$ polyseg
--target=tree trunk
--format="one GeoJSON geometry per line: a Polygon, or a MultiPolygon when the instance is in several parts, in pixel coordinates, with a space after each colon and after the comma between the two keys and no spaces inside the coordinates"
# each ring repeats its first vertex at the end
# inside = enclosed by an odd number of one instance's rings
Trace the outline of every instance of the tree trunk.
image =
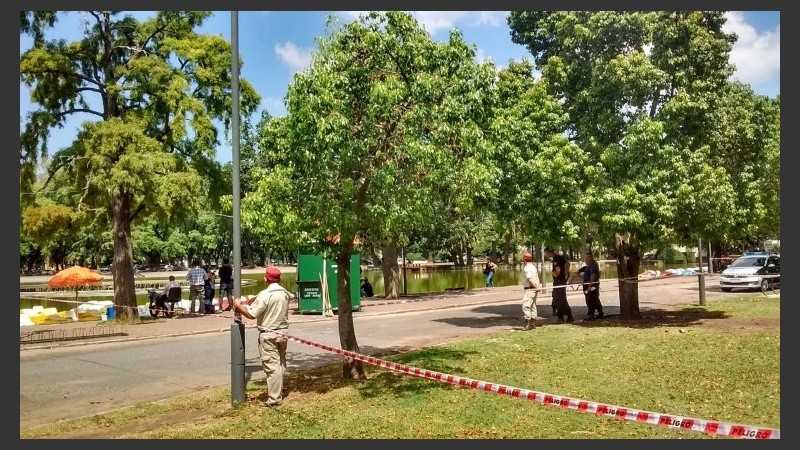
{"type": "Polygon", "coordinates": [[[377,266],[381,258],[376,252],[373,244],[369,239],[364,239],[362,245],[362,264],[370,266],[377,266]]]}
{"type": "Polygon", "coordinates": [[[465,251],[466,256],[466,260],[465,263],[467,267],[472,267],[473,265],[473,260],[472,247],[466,244],[464,245],[466,252],[465,251]]]}
{"type": "MultiPolygon", "coordinates": [[[[252,242],[246,239],[244,247],[244,259],[243,257],[244,262],[242,265],[246,267],[251,268],[255,266],[253,259],[252,242]]],[[[241,254],[240,257],[241,259],[241,254]]]]}
{"type": "Polygon", "coordinates": [[[132,194],[123,192],[115,195],[113,199],[113,237],[114,251],[113,264],[114,268],[113,277],[114,300],[116,317],[123,321],[129,321],[138,317],[138,313],[135,290],[131,235],[131,210],[132,194]]]}
{"type": "Polygon", "coordinates": [[[509,223],[507,232],[506,232],[504,240],[503,261],[506,264],[513,263],[511,264],[516,264],[516,252],[512,248],[513,228],[513,224],[509,223]]]}
{"type": "MultiPolygon", "coordinates": [[[[342,248],[336,258],[338,266],[337,272],[338,322],[341,349],[357,353],[360,352],[355,333],[352,312],[350,277],[350,264],[353,236],[342,237],[342,248]]],[[[362,361],[345,358],[342,367],[343,379],[367,379],[362,361]]]]}
{"type": "Polygon", "coordinates": [[[637,239],[629,234],[624,235],[616,234],[615,241],[615,251],[619,291],[620,313],[621,318],[626,320],[641,319],[638,300],[638,276],[641,258],[641,251],[639,243],[637,239]]]}
{"type": "Polygon", "coordinates": [[[385,298],[390,299],[395,299],[399,298],[397,283],[399,276],[399,271],[397,262],[397,258],[399,253],[399,247],[394,243],[383,246],[382,251],[382,259],[381,266],[384,280],[385,298]]]}
{"type": "Polygon", "coordinates": [[[581,246],[579,250],[580,254],[580,258],[582,261],[583,253],[589,250],[588,243],[588,225],[586,224],[585,223],[581,230],[581,246]]]}

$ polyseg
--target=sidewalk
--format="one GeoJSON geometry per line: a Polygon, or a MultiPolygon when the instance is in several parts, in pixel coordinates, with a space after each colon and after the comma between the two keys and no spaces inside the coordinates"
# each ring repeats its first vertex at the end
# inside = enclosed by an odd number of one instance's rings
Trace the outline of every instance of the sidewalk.
{"type": "MultiPolygon", "coordinates": [[[[112,322],[78,322],[20,327],[20,350],[42,349],[113,342],[138,341],[195,334],[214,333],[228,333],[233,322],[233,312],[224,312],[211,315],[195,315],[172,318],[145,319],[141,324],[124,325],[112,322]]],[[[507,286],[491,289],[479,289],[409,296],[394,300],[379,298],[367,298],[361,300],[361,310],[352,312],[355,317],[400,313],[404,312],[516,301],[521,301],[522,292],[519,286],[507,286]]],[[[667,309],[679,304],[698,303],[698,282],[697,277],[672,277],[639,282],[639,302],[641,310],[662,308],[667,309]]],[[[611,279],[601,281],[601,301],[608,313],[617,313],[619,305],[617,280],[611,279]]],[[[289,318],[290,324],[308,322],[337,320],[336,316],[326,317],[318,313],[298,313],[297,303],[293,303],[289,318]]],[[[706,296],[708,300],[741,295],[735,292],[723,293],[717,286],[716,279],[706,276],[706,296]]],[[[537,303],[540,317],[550,318],[551,292],[540,293],[537,303]]],[[[584,304],[584,297],[581,291],[567,288],[568,301],[574,307],[581,308],[584,304]]],[[[245,320],[245,326],[254,327],[253,321],[245,320]]]]}

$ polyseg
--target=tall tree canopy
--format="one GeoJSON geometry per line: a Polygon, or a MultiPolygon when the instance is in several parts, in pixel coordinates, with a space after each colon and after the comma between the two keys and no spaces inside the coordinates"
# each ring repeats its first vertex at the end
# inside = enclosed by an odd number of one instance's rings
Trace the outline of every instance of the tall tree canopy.
{"type": "MultiPolygon", "coordinates": [[[[260,187],[243,199],[243,221],[299,233],[338,262],[339,331],[342,348],[358,352],[350,302],[349,265],[355,236],[368,234],[373,242],[401,243],[416,221],[423,221],[431,212],[433,196],[452,196],[462,208],[470,208],[471,200],[486,187],[489,172],[484,163],[485,146],[481,124],[486,115],[484,98],[493,78],[492,66],[476,64],[473,50],[455,30],[446,43],[435,43],[408,13],[390,12],[365,14],[358,20],[335,28],[320,43],[309,70],[296,75],[287,95],[289,113],[284,124],[275,124],[283,136],[273,140],[269,168],[258,173],[260,187]]],[[[345,377],[365,375],[359,361],[345,361],[345,377]]]]}
{"type": "MultiPolygon", "coordinates": [[[[214,165],[215,148],[219,143],[216,119],[227,128],[231,112],[231,45],[221,37],[198,34],[193,30],[212,14],[206,11],[163,11],[142,22],[118,11],[87,11],[88,24],[81,40],[73,42],[46,38],[46,29],[58,26],[58,12],[46,11],[20,13],[20,32],[34,36],[34,46],[20,56],[20,80],[31,89],[31,99],[39,108],[28,115],[21,137],[21,188],[30,186],[35,165],[40,156],[46,155],[49,130],[62,125],[70,115],[86,117],[71,146],[57,151],[49,169],[51,173],[66,171],[76,190],[70,204],[75,208],[109,216],[113,225],[115,304],[119,305],[121,319],[136,314],[131,237],[132,224],[137,217],[153,214],[162,219],[178,214],[192,214],[198,205],[201,180],[214,165]]],[[[260,98],[247,80],[240,83],[242,115],[250,115],[260,98]]]]}
{"type": "Polygon", "coordinates": [[[624,318],[639,318],[637,279],[642,252],[661,244],[720,234],[728,225],[734,190],[731,184],[731,174],[714,164],[712,132],[715,128],[714,112],[720,105],[733,68],[729,62],[729,54],[736,37],[723,31],[724,14],[718,11],[595,12],[581,11],[517,11],[508,16],[512,40],[527,47],[534,57],[551,93],[558,97],[569,114],[568,134],[587,157],[581,175],[589,181],[584,193],[588,199],[586,221],[596,227],[599,240],[614,243],[619,281],[621,313],[624,318]],[[704,222],[723,224],[716,228],[702,226],[704,222]]]}
{"type": "Polygon", "coordinates": [[[524,226],[526,242],[545,241],[551,243],[566,244],[578,237],[583,213],[582,198],[575,194],[582,191],[583,180],[579,170],[583,165],[584,155],[577,147],[571,144],[563,134],[568,122],[567,113],[548,91],[546,81],[535,79],[531,62],[526,59],[519,62],[511,61],[507,68],[501,70],[497,77],[490,131],[493,151],[493,160],[498,169],[498,193],[492,206],[510,230],[518,224],[524,226]]]}

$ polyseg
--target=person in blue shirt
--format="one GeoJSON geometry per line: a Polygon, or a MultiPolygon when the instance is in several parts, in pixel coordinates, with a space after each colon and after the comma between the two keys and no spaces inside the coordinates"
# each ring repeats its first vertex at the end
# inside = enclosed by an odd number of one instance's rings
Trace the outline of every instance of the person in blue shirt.
{"type": "Polygon", "coordinates": [[[208,277],[207,273],[201,265],[200,259],[194,259],[192,263],[192,268],[187,272],[186,279],[189,285],[190,313],[202,313],[204,308],[205,283],[208,277]],[[198,304],[195,310],[195,303],[196,299],[198,304]]]}
{"type": "Polygon", "coordinates": [[[496,263],[495,263],[489,258],[486,263],[483,272],[486,276],[485,285],[486,288],[494,288],[493,276],[498,267],[496,263]]]}

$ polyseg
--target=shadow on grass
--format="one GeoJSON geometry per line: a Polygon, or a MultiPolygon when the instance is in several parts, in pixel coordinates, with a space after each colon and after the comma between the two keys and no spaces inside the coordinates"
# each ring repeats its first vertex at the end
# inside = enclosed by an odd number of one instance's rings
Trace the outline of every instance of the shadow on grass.
{"type": "MultiPolygon", "coordinates": [[[[373,398],[390,392],[399,397],[437,389],[449,389],[453,387],[442,383],[432,383],[428,380],[364,363],[370,383],[361,383],[356,380],[343,380],[341,356],[329,354],[303,356],[302,361],[293,360],[293,364],[310,367],[303,370],[291,370],[287,372],[284,385],[287,395],[322,394],[349,386],[354,386],[364,398],[373,398]]],[[[552,316],[542,317],[539,326],[622,327],[637,329],[660,327],[686,327],[699,324],[704,321],[725,319],[731,317],[723,311],[709,310],[702,307],[687,307],[677,310],[654,309],[642,311],[642,318],[638,320],[622,320],[616,310],[604,319],[591,321],[577,320],[571,324],[555,324],[552,316]]],[[[411,349],[401,348],[378,348],[366,346],[360,348],[362,353],[408,366],[449,374],[467,373],[467,369],[452,363],[465,360],[469,352],[457,351],[440,347],[431,347],[407,353],[411,349]]],[[[476,327],[519,326],[521,312],[519,305],[484,305],[474,308],[475,312],[490,315],[486,317],[441,319],[442,322],[465,327],[476,327]]],[[[586,307],[572,307],[575,318],[585,315],[586,307]]],[[[266,385],[263,379],[258,382],[262,390],[258,400],[266,400],[266,385]]],[[[550,311],[550,306],[540,306],[540,310],[550,311]]],[[[260,361],[256,367],[260,371],[260,361]]]]}
{"type": "MultiPolygon", "coordinates": [[[[446,388],[445,384],[433,383],[420,377],[410,377],[406,374],[364,363],[364,368],[368,375],[368,383],[357,380],[343,380],[342,373],[341,357],[336,358],[340,361],[301,371],[287,371],[284,380],[284,390],[286,399],[292,395],[314,394],[321,395],[337,389],[355,385],[363,397],[370,398],[383,395],[388,391],[399,397],[410,395],[417,395],[422,391],[446,388]]],[[[414,351],[412,355],[391,352],[382,358],[399,364],[442,373],[463,373],[467,370],[463,367],[451,365],[453,361],[463,361],[469,352],[455,351],[443,348],[428,348],[414,351]],[[398,355],[394,359],[391,355],[398,355]]],[[[261,402],[267,399],[265,379],[253,382],[257,390],[261,390],[257,397],[261,402]]],[[[368,348],[362,348],[362,353],[375,355],[368,348]]]]}
{"type": "MultiPolygon", "coordinates": [[[[365,397],[372,397],[385,394],[388,390],[398,397],[408,395],[417,395],[421,392],[425,392],[435,389],[449,388],[444,383],[432,383],[426,379],[382,368],[370,366],[372,383],[365,384],[359,387],[360,394],[365,397]]],[[[432,347],[414,351],[410,354],[403,354],[392,361],[423,370],[448,374],[466,373],[467,369],[461,366],[453,365],[453,362],[464,361],[471,352],[459,351],[438,347],[432,347]]]]}
{"type": "Polygon", "coordinates": [[[678,310],[669,310],[657,309],[642,311],[640,319],[635,319],[625,320],[616,315],[600,320],[580,322],[580,325],[592,327],[597,326],[607,327],[608,326],[618,326],[636,329],[640,329],[660,327],[684,327],[701,324],[701,322],[708,320],[718,320],[730,318],[731,316],[722,311],[715,310],[711,310],[701,307],[690,307],[678,310]]]}

